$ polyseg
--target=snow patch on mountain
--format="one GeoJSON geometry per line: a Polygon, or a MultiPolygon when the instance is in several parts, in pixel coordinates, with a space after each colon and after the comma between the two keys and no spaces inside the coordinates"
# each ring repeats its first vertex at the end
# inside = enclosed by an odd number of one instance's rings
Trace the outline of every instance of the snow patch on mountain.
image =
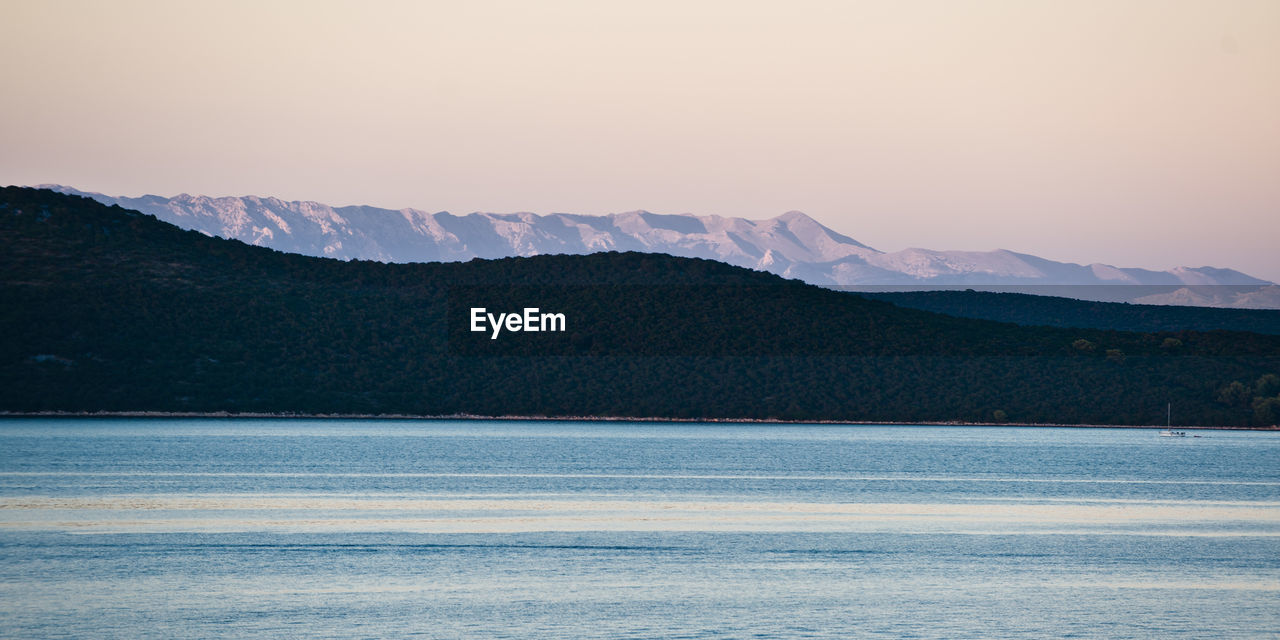
{"type": "MultiPolygon", "coordinates": [[[[943,251],[917,248],[885,253],[832,230],[800,211],[791,211],[767,220],[636,211],[599,216],[558,213],[473,213],[462,216],[411,209],[393,210],[367,206],[334,207],[313,201],[284,201],[271,197],[143,196],[135,198],[106,196],[57,185],[39,186],[151,214],[176,226],[283,251],[322,257],[400,262],[448,261],[548,254],[580,254],[604,251],[640,251],[712,259],[823,285],[1159,285],[1168,287],[1218,285],[1258,287],[1273,284],[1231,269],[1180,267],[1164,271],[1058,262],[1011,251],[943,251]]],[[[1230,299],[1183,291],[1166,299],[1201,304],[1265,304],[1275,296],[1270,292],[1230,299]]]]}

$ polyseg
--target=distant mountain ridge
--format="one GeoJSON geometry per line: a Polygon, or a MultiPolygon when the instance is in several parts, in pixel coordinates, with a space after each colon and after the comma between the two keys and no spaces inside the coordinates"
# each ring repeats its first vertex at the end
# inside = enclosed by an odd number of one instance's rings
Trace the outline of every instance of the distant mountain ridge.
{"type": "Polygon", "coordinates": [[[914,248],[884,253],[829,228],[797,210],[766,220],[706,216],[657,214],[645,211],[600,215],[509,213],[472,213],[463,216],[408,208],[396,210],[365,206],[334,207],[311,201],[285,201],[269,197],[156,196],[114,197],[58,185],[40,187],[141,211],[180,227],[301,255],[401,263],[447,261],[552,254],[584,254],[602,251],[636,251],[712,259],[825,286],[899,285],[905,286],[1116,285],[1168,286],[1169,290],[1153,295],[1144,290],[1141,302],[1219,306],[1280,307],[1280,286],[1235,270],[1209,267],[1180,267],[1166,271],[1058,262],[1012,251],[942,251],[914,248]],[[1205,293],[1181,287],[1225,286],[1243,289],[1205,293]]]}

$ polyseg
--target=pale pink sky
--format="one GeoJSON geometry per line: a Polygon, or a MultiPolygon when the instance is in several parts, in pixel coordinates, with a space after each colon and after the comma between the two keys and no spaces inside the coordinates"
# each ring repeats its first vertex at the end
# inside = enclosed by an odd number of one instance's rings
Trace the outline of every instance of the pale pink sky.
{"type": "Polygon", "coordinates": [[[1280,280],[1280,1],[1176,0],[775,2],[711,1],[225,2],[4,0],[0,49],[0,184],[60,183],[110,194],[274,195],[281,198],[434,210],[606,213],[636,209],[765,218],[796,208],[875,248],[1014,249],[1055,259],[1157,268],[1214,264],[1280,280]]]}

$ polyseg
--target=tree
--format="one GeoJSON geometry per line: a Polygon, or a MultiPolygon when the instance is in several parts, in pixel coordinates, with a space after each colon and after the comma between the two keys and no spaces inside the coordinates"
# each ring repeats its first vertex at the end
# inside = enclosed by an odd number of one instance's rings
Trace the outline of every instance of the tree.
{"type": "Polygon", "coordinates": [[[1253,406],[1255,420],[1262,425],[1273,425],[1280,421],[1280,394],[1274,397],[1266,398],[1259,397],[1254,399],[1253,406]]]}
{"type": "Polygon", "coordinates": [[[1254,395],[1262,397],[1267,397],[1280,394],[1280,376],[1273,374],[1265,374],[1257,380],[1254,386],[1254,395]]]}
{"type": "Polygon", "coordinates": [[[1251,389],[1238,381],[1233,381],[1232,383],[1219,389],[1216,395],[1217,401],[1223,404],[1231,406],[1242,406],[1247,404],[1253,396],[1251,389]]]}

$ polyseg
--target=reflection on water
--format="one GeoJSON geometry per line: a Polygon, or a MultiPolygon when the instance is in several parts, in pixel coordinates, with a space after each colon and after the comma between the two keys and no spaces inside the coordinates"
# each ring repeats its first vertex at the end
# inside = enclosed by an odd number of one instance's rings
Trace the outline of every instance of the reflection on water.
{"type": "Polygon", "coordinates": [[[484,498],[452,499],[402,497],[394,499],[341,496],[198,495],[184,496],[149,495],[106,497],[38,497],[0,498],[0,528],[12,529],[111,532],[140,531],[154,532],[319,531],[393,531],[445,533],[616,531],[927,532],[967,533],[997,531],[1007,534],[1089,532],[1093,534],[1138,532],[1148,535],[1280,536],[1280,502],[1177,502],[1104,501],[1100,504],[1030,503],[858,503],[618,500],[609,498],[545,499],[484,498]]]}

